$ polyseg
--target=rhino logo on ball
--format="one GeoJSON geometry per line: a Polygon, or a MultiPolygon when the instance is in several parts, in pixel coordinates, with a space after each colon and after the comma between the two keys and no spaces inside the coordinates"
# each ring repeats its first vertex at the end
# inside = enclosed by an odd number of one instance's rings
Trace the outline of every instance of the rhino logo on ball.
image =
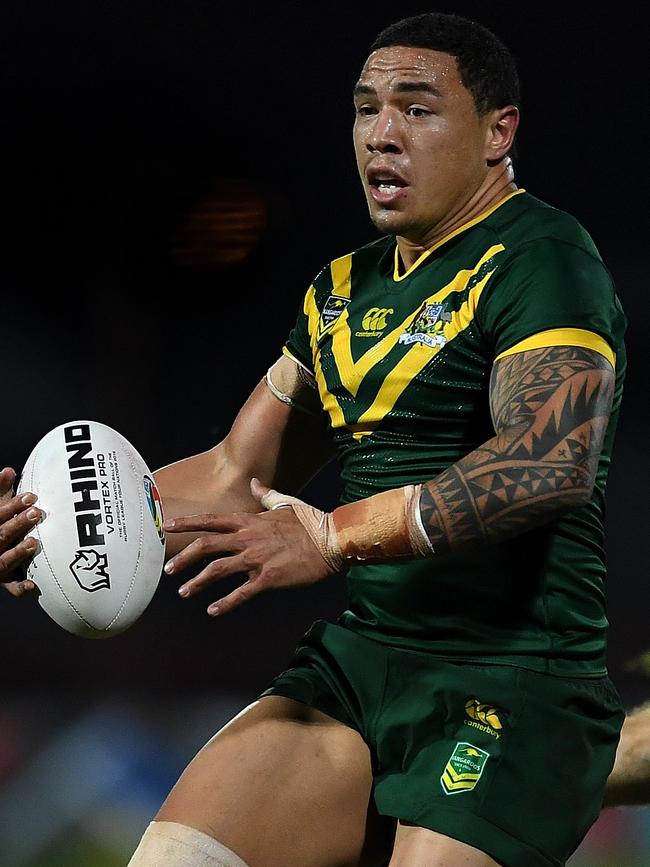
{"type": "Polygon", "coordinates": [[[110,577],[107,572],[108,566],[108,559],[107,554],[101,554],[91,548],[90,550],[78,550],[74,560],[69,567],[76,581],[83,590],[93,592],[103,589],[110,589],[110,577]]]}

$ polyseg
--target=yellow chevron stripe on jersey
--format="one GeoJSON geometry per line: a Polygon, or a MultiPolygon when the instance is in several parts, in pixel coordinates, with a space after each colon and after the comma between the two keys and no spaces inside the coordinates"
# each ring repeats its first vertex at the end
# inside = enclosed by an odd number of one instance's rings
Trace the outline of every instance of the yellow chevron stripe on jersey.
{"type": "Polygon", "coordinates": [[[348,254],[331,262],[330,269],[332,280],[332,294],[341,297],[349,299],[351,291],[351,276],[352,254],[348,254]]]}
{"type": "Polygon", "coordinates": [[[315,288],[312,284],[306,293],[303,306],[303,311],[307,319],[308,332],[310,341],[310,346],[313,362],[316,363],[317,331],[320,315],[315,302],[315,288]]]}
{"type": "Polygon", "coordinates": [[[308,321],[307,323],[314,368],[314,374],[324,410],[328,413],[334,427],[345,427],[345,420],[342,410],[334,397],[328,390],[322,368],[318,343],[320,315],[315,299],[315,288],[312,284],[306,294],[303,309],[308,321]]]}
{"type": "Polygon", "coordinates": [[[594,350],[606,358],[614,368],[616,364],[616,356],[607,342],[599,335],[587,330],[572,328],[562,328],[542,331],[523,340],[501,353],[495,358],[495,362],[506,356],[534,349],[556,346],[575,346],[594,350]]]}
{"type": "MultiPolygon", "coordinates": [[[[398,342],[401,335],[412,323],[421,310],[421,304],[417,309],[371,347],[355,362],[352,357],[351,344],[352,335],[348,322],[349,318],[347,308],[340,316],[332,330],[332,351],[341,383],[354,398],[364,378],[374,366],[385,358],[398,342]]],[[[474,268],[459,271],[451,282],[425,300],[425,304],[440,303],[452,293],[464,291],[471,279],[487,261],[506,248],[499,244],[491,247],[484,253],[474,268]]]]}
{"type": "MultiPolygon", "coordinates": [[[[433,347],[420,343],[414,343],[408,352],[387,376],[383,382],[373,403],[359,418],[357,423],[348,425],[357,440],[372,433],[394,406],[399,397],[414,378],[442,348],[439,344],[433,347]]],[[[442,332],[448,344],[472,323],[480,296],[488,281],[496,269],[492,269],[470,291],[468,296],[459,309],[451,314],[451,321],[445,323],[442,332]]],[[[435,302],[436,294],[424,303],[435,302]]]]}
{"type": "Polygon", "coordinates": [[[488,217],[504,204],[514,197],[526,193],[525,189],[521,188],[510,193],[490,208],[450,233],[424,252],[416,261],[405,273],[400,275],[399,270],[400,263],[398,246],[396,244],[394,255],[394,269],[393,278],[396,282],[400,282],[413,273],[433,252],[452,239],[468,229],[476,225],[488,217]]]}

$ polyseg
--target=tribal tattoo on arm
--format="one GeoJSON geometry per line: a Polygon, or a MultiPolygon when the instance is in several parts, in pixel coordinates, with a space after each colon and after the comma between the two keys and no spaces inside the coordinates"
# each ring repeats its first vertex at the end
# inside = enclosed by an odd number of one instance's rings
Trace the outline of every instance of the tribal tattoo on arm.
{"type": "Polygon", "coordinates": [[[424,486],[420,501],[422,523],[437,554],[475,546],[485,541],[498,542],[552,520],[565,510],[583,505],[591,497],[600,453],[613,398],[615,378],[611,364],[600,353],[579,347],[555,346],[513,354],[496,361],[490,383],[490,403],[496,435],[424,486]]]}

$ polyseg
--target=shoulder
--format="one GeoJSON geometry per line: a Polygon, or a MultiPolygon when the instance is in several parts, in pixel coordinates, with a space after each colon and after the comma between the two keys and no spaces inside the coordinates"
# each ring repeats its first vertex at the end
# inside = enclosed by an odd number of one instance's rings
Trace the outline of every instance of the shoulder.
{"type": "Polygon", "coordinates": [[[550,248],[563,249],[567,254],[572,247],[579,259],[581,254],[589,256],[602,264],[602,259],[592,238],[578,220],[570,214],[552,206],[525,192],[510,200],[505,207],[497,209],[485,222],[485,228],[491,232],[505,248],[506,259],[512,256],[534,258],[536,254],[547,253],[550,248]]]}
{"type": "Polygon", "coordinates": [[[608,341],[616,353],[622,341],[625,320],[611,277],[588,233],[574,217],[526,194],[517,197],[516,207],[506,207],[489,228],[501,239],[502,250],[501,257],[486,292],[481,295],[478,313],[485,334],[490,334],[496,342],[497,355],[533,335],[560,329],[579,329],[593,332],[608,341]]]}

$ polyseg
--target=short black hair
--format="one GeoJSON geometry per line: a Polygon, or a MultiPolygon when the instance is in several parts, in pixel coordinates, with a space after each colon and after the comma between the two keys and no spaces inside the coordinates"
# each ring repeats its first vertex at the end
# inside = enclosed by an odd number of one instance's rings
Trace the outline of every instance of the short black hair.
{"type": "Polygon", "coordinates": [[[370,53],[381,48],[399,46],[429,49],[449,54],[456,59],[461,81],[473,96],[476,109],[479,114],[508,105],[520,106],[519,78],[514,58],[509,50],[494,33],[475,21],[452,14],[431,12],[401,19],[382,30],[371,45],[370,53]]]}

